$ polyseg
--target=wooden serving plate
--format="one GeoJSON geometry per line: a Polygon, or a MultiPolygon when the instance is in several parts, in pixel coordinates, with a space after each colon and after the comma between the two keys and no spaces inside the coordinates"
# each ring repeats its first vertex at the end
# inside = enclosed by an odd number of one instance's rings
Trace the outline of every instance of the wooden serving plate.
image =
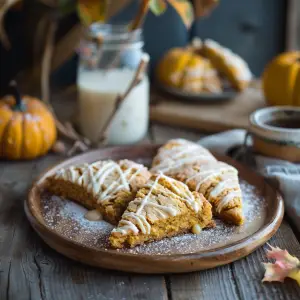
{"type": "MultiPolygon", "coordinates": [[[[202,232],[199,237],[206,236],[206,242],[212,245],[202,248],[195,241],[195,250],[192,242],[186,247],[177,247],[175,241],[181,241],[181,237],[177,237],[169,246],[168,241],[154,242],[163,250],[155,254],[156,244],[151,243],[143,246],[138,250],[115,250],[108,248],[91,246],[73,239],[63,233],[57,231],[46,224],[42,208],[42,189],[45,178],[60,168],[84,162],[91,162],[102,159],[116,159],[127,158],[149,165],[159,146],[160,145],[144,145],[140,146],[120,147],[101,149],[71,158],[55,166],[41,175],[33,185],[25,202],[25,212],[33,228],[48,245],[65,256],[93,266],[124,271],[143,273],[177,273],[194,271],[211,268],[226,264],[244,257],[262,245],[274,235],[281,223],[284,212],[283,200],[276,190],[267,183],[263,177],[241,165],[228,157],[216,155],[217,158],[234,166],[239,170],[240,179],[254,189],[259,198],[255,201],[257,207],[252,207],[252,217],[241,227],[229,227],[225,230],[232,230],[225,240],[226,234],[221,232],[218,227],[202,232]],[[219,230],[219,239],[214,245],[213,240],[219,230]],[[152,253],[147,251],[148,247],[154,249],[152,253]]],[[[191,239],[199,236],[191,235],[191,239]]]]}

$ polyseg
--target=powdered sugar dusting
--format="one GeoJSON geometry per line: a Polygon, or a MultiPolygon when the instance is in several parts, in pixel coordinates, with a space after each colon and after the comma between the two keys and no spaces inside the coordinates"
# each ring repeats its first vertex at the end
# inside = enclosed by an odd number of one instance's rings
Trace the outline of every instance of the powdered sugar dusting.
{"type": "MultiPolygon", "coordinates": [[[[232,226],[225,224],[220,220],[216,220],[217,227],[201,231],[201,235],[187,234],[150,243],[130,249],[123,249],[117,251],[136,254],[162,255],[171,254],[184,254],[196,252],[203,250],[214,249],[240,240],[257,231],[261,226],[267,210],[267,205],[266,201],[258,192],[255,187],[242,180],[241,179],[240,183],[243,196],[243,208],[246,221],[244,225],[240,226],[232,226]]],[[[110,249],[108,238],[113,226],[105,221],[90,221],[84,218],[87,210],[81,206],[73,202],[46,193],[42,195],[41,206],[45,221],[48,226],[64,236],[88,247],[106,249],[110,249]]]]}

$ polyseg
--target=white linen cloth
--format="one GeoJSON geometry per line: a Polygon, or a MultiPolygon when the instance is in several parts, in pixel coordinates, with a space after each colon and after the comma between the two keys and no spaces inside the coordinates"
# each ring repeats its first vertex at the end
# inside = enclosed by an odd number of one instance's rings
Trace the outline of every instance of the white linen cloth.
{"type": "Polygon", "coordinates": [[[240,150],[235,151],[239,154],[237,159],[249,164],[250,167],[255,167],[257,171],[266,177],[275,181],[283,197],[285,204],[285,210],[288,215],[296,226],[300,232],[300,165],[277,159],[270,158],[259,155],[251,156],[252,160],[250,160],[246,152],[247,147],[243,147],[246,135],[246,131],[237,129],[223,132],[218,134],[211,135],[198,140],[201,145],[216,153],[223,154],[228,154],[229,151],[235,147],[240,150]]]}

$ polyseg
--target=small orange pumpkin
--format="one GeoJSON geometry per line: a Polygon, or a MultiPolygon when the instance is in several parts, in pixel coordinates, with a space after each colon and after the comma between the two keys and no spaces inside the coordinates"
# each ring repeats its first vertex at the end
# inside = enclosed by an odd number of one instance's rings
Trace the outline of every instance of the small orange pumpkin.
{"type": "Polygon", "coordinates": [[[56,140],[57,133],[54,118],[45,105],[37,99],[30,96],[25,96],[21,97],[15,87],[10,95],[6,96],[0,100],[0,157],[14,160],[21,159],[31,159],[46,154],[53,145],[56,140]]]}
{"type": "Polygon", "coordinates": [[[208,60],[194,52],[193,49],[185,48],[173,48],[166,53],[158,64],[156,71],[157,78],[160,83],[165,86],[184,90],[188,92],[221,92],[222,88],[221,82],[216,71],[213,67],[209,60],[208,60]]]}
{"type": "Polygon", "coordinates": [[[300,52],[290,52],[284,53],[278,56],[269,63],[264,72],[263,77],[263,89],[266,100],[270,105],[285,105],[300,106],[300,52]]]}

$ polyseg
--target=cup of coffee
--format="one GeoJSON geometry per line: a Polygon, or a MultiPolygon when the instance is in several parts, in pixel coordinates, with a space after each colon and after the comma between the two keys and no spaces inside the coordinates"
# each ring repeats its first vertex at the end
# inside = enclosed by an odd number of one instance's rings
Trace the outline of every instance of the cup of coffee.
{"type": "Polygon", "coordinates": [[[254,151],[263,155],[290,161],[293,162],[300,162],[300,108],[289,106],[278,106],[274,107],[268,107],[260,109],[250,115],[250,122],[249,131],[252,137],[254,151]]]}

